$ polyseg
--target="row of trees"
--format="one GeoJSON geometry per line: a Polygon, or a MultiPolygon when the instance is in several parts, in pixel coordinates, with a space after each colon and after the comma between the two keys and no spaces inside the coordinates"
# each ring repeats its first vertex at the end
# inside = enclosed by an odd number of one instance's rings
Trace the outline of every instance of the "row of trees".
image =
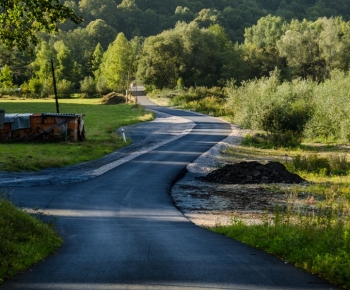
{"type": "Polygon", "coordinates": [[[204,85],[204,86],[223,85],[229,80],[233,78],[239,83],[245,80],[266,76],[277,67],[281,72],[281,78],[289,80],[297,78],[310,79],[321,82],[328,78],[332,70],[337,69],[348,71],[350,63],[349,55],[350,47],[350,22],[346,22],[341,18],[320,18],[315,21],[300,20],[294,20],[287,22],[280,17],[269,15],[260,19],[257,24],[245,29],[245,39],[243,44],[233,44],[221,26],[213,25],[208,29],[200,28],[193,22],[189,24],[178,24],[175,29],[166,31],[156,36],[147,38],[144,47],[144,55],[141,60],[139,72],[146,84],[153,85],[159,88],[168,87],[174,87],[177,79],[181,78],[185,80],[185,86],[204,85]]]}
{"type": "MultiPolygon", "coordinates": [[[[245,80],[266,76],[277,67],[281,72],[281,78],[289,80],[299,77],[321,82],[328,78],[331,71],[335,69],[348,71],[350,63],[350,23],[340,18],[320,18],[315,21],[300,20],[285,21],[280,17],[268,15],[262,18],[254,25],[245,29],[244,44],[233,43],[223,27],[217,24],[204,28],[194,21],[189,23],[179,22],[176,26],[157,35],[146,38],[136,37],[128,40],[124,33],[118,33],[102,20],[95,20],[86,27],[64,32],[57,36],[42,35],[42,41],[36,48],[32,58],[15,50],[9,51],[3,50],[0,59],[12,73],[14,86],[21,86],[32,93],[44,96],[50,94],[52,86],[50,78],[51,73],[48,61],[54,58],[59,90],[64,95],[79,90],[90,95],[103,93],[112,90],[126,90],[129,81],[136,77],[143,80],[145,84],[155,88],[172,88],[178,85],[187,87],[194,86],[224,86],[230,79],[235,79],[238,84],[245,80]]],[[[0,81],[0,87],[5,88],[9,85],[0,81]]]]}

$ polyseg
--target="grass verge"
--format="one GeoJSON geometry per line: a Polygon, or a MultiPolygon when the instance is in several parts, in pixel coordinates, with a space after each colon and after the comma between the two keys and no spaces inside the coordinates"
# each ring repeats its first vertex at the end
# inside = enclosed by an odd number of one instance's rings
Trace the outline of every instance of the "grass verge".
{"type": "MultiPolygon", "coordinates": [[[[117,128],[135,123],[152,120],[155,116],[151,113],[146,111],[140,106],[123,104],[117,105],[103,105],[99,103],[99,99],[59,99],[60,113],[68,113],[85,114],[84,118],[86,134],[86,141],[74,143],[67,142],[53,143],[0,143],[0,169],[8,171],[34,171],[46,168],[61,167],[92,160],[100,158],[128,144],[123,141],[122,137],[116,135],[115,132],[117,128]]],[[[50,99],[48,100],[0,100],[0,108],[5,109],[6,113],[32,113],[55,112],[55,101],[50,99]]]]}
{"type": "Polygon", "coordinates": [[[53,225],[48,223],[44,223],[37,218],[32,216],[18,209],[2,194],[0,197],[0,277],[0,283],[12,277],[17,273],[22,271],[53,253],[62,243],[62,240],[53,229],[53,225]]]}
{"type": "Polygon", "coordinates": [[[298,174],[305,179],[311,181],[308,185],[294,185],[290,187],[280,187],[276,183],[273,189],[283,192],[287,197],[285,206],[276,208],[271,217],[271,213],[263,214],[260,224],[248,224],[239,218],[234,218],[231,225],[227,226],[216,225],[211,230],[263,250],[325,279],[334,284],[350,289],[350,186],[349,163],[347,158],[348,150],[347,146],[316,146],[308,144],[304,144],[296,149],[266,149],[249,146],[236,146],[225,151],[225,157],[235,162],[255,160],[260,161],[272,160],[284,163],[289,170],[298,174]],[[309,196],[306,204],[298,203],[298,196],[309,196]]]}

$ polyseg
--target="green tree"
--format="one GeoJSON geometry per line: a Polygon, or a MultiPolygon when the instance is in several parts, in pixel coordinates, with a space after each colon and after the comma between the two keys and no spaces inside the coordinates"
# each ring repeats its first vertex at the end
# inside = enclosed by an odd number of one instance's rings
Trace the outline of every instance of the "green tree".
{"type": "Polygon", "coordinates": [[[34,61],[29,65],[29,70],[32,78],[36,78],[42,81],[43,82],[46,80],[50,79],[51,73],[50,69],[49,60],[55,58],[55,51],[52,46],[50,46],[47,42],[43,41],[36,47],[35,57],[34,61]]]}
{"type": "Polygon", "coordinates": [[[150,37],[146,39],[143,50],[143,55],[140,61],[139,70],[139,74],[146,84],[155,86],[159,88],[167,87],[171,88],[175,87],[179,78],[183,78],[185,87],[194,86],[212,86],[217,85],[220,80],[223,64],[226,56],[225,52],[230,46],[225,37],[219,29],[212,28],[212,29],[199,28],[197,22],[191,22],[190,24],[182,23],[178,23],[174,29],[166,31],[156,36],[150,37]]]}
{"type": "Polygon", "coordinates": [[[100,74],[100,66],[102,62],[104,52],[102,47],[100,43],[99,42],[96,46],[94,51],[92,55],[91,64],[91,68],[92,72],[97,80],[100,74]]]}
{"type": "Polygon", "coordinates": [[[78,17],[73,10],[62,4],[61,4],[59,0],[43,0],[37,1],[27,0],[21,1],[9,0],[11,1],[0,0],[0,40],[8,46],[15,46],[22,50],[26,49],[31,44],[29,43],[37,44],[38,40],[36,33],[39,31],[43,31],[53,33],[58,31],[58,23],[63,22],[68,19],[76,23],[82,22],[82,18],[78,17]]]}
{"type": "Polygon", "coordinates": [[[84,96],[91,97],[96,93],[96,85],[94,79],[90,76],[88,76],[83,79],[85,80],[80,81],[80,91],[86,95],[84,96]]]}
{"type": "Polygon", "coordinates": [[[142,57],[139,62],[138,73],[139,77],[144,81],[146,85],[153,85],[159,88],[169,87],[173,87],[175,86],[180,75],[181,64],[183,63],[181,59],[183,51],[181,36],[177,34],[167,31],[155,36],[148,37],[145,41],[142,53],[142,57]]]}
{"type": "Polygon", "coordinates": [[[8,65],[4,65],[0,70],[0,88],[9,89],[9,88],[13,88],[13,75],[8,65]]]}
{"type": "Polygon", "coordinates": [[[97,45],[99,43],[101,44],[104,50],[107,49],[108,45],[115,39],[117,35],[117,31],[112,27],[109,25],[104,21],[100,19],[99,19],[92,21],[87,25],[86,30],[89,40],[93,45],[97,45]]]}
{"type": "Polygon", "coordinates": [[[80,79],[83,79],[85,75],[91,74],[91,69],[90,64],[91,56],[96,45],[90,38],[89,33],[88,35],[87,29],[79,27],[79,28],[69,31],[65,33],[61,33],[57,38],[53,39],[53,41],[62,40],[69,50],[71,58],[78,64],[81,66],[81,74],[80,79]]]}
{"type": "Polygon", "coordinates": [[[122,31],[130,40],[134,36],[139,35],[142,28],[140,24],[144,14],[142,10],[137,5],[135,0],[123,0],[117,7],[117,12],[116,16],[118,19],[118,23],[117,30],[122,31]]]}
{"type": "Polygon", "coordinates": [[[287,23],[280,17],[269,15],[258,20],[257,24],[245,29],[244,39],[244,47],[245,57],[249,63],[254,76],[266,76],[277,67],[283,72],[283,68],[285,67],[285,61],[280,56],[277,49],[276,44],[287,29],[287,23]]]}
{"type": "Polygon", "coordinates": [[[305,20],[301,22],[297,20],[291,21],[289,28],[277,43],[277,47],[280,55],[286,58],[289,66],[293,69],[293,73],[304,78],[310,77],[314,80],[322,81],[329,75],[330,71],[341,66],[341,56],[343,48],[339,22],[335,19],[321,18],[313,22],[305,20]]]}
{"type": "Polygon", "coordinates": [[[115,21],[115,15],[117,11],[117,9],[116,4],[114,0],[98,0],[100,1],[92,0],[80,0],[79,3],[79,9],[86,19],[86,23],[90,23],[90,22],[95,20],[100,19],[107,23],[113,26],[115,21]]]}
{"type": "Polygon", "coordinates": [[[63,79],[71,80],[74,66],[74,62],[71,56],[69,48],[67,47],[63,41],[58,41],[54,43],[54,47],[56,51],[56,58],[57,62],[55,67],[55,71],[56,77],[58,80],[63,79]]]}
{"type": "Polygon", "coordinates": [[[116,38],[114,42],[109,46],[107,50],[104,54],[100,69],[101,74],[100,77],[103,77],[106,81],[107,87],[112,90],[116,90],[119,91],[127,88],[129,78],[128,71],[129,73],[131,63],[132,55],[132,50],[129,42],[123,33],[119,33],[116,38]]]}

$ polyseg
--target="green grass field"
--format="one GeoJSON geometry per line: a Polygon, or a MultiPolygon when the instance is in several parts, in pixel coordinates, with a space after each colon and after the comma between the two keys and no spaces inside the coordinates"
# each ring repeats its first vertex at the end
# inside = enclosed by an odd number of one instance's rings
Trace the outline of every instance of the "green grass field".
{"type": "MultiPolygon", "coordinates": [[[[120,127],[140,122],[152,120],[154,116],[139,106],[125,104],[113,105],[103,105],[99,103],[99,99],[59,99],[59,105],[60,113],[64,113],[85,114],[84,120],[86,135],[86,141],[74,143],[70,142],[50,143],[24,143],[4,142],[0,143],[0,169],[8,171],[34,171],[46,168],[55,167],[61,167],[100,158],[128,144],[123,142],[122,138],[115,134],[116,129],[120,127]]],[[[56,112],[56,107],[54,99],[40,100],[0,100],[0,108],[5,110],[6,113],[31,113],[56,112]]]]}

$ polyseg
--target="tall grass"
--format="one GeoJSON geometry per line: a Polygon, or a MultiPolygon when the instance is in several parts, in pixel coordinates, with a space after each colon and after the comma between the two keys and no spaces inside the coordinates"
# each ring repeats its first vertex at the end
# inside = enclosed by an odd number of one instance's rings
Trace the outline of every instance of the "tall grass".
{"type": "Polygon", "coordinates": [[[16,208],[3,193],[0,196],[0,279],[0,283],[7,279],[12,277],[17,273],[22,271],[34,264],[43,259],[48,255],[52,253],[61,245],[62,241],[53,229],[53,224],[44,223],[37,218],[30,215],[16,208]]]}
{"type": "Polygon", "coordinates": [[[267,212],[262,215],[261,224],[250,224],[238,218],[232,220],[232,224],[227,226],[216,225],[212,230],[261,249],[310,272],[316,274],[333,283],[350,290],[350,164],[347,157],[348,148],[344,146],[326,146],[310,144],[304,144],[296,149],[286,148],[270,149],[263,149],[262,142],[265,146],[265,139],[260,137],[260,133],[257,138],[248,137],[246,142],[247,146],[237,146],[225,150],[225,155],[236,162],[249,159],[258,160],[271,160],[283,162],[290,171],[298,174],[310,182],[306,185],[280,186],[276,183],[273,188],[279,192],[285,193],[286,203],[276,207],[275,212],[267,212]]]}
{"type": "Polygon", "coordinates": [[[350,206],[349,201],[343,199],[336,202],[331,199],[316,208],[308,207],[300,207],[292,198],[285,211],[276,208],[273,220],[266,218],[262,224],[250,225],[249,226],[238,220],[233,220],[232,226],[217,226],[211,230],[228,236],[265,251],[273,254],[297,266],[322,277],[333,283],[344,287],[350,290],[350,206]]]}

